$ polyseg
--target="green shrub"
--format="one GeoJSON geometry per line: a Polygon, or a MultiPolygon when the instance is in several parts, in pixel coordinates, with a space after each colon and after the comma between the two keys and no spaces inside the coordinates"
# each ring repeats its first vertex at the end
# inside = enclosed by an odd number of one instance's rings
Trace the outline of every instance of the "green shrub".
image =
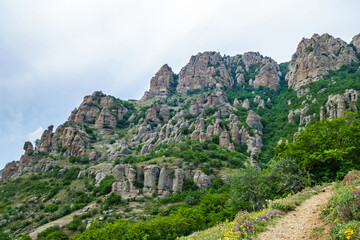
{"type": "Polygon", "coordinates": [[[59,206],[55,203],[53,203],[48,205],[44,208],[45,213],[46,212],[54,212],[58,210],[59,208],[59,206]]]}
{"type": "Polygon", "coordinates": [[[112,188],[112,184],[115,182],[115,178],[111,175],[107,175],[99,184],[99,186],[94,188],[93,191],[93,195],[105,195],[111,192],[112,188]]]}
{"type": "Polygon", "coordinates": [[[104,204],[111,206],[116,205],[121,205],[123,203],[122,200],[121,196],[118,195],[114,193],[111,193],[106,199],[104,202],[104,204]]]}
{"type": "Polygon", "coordinates": [[[82,226],[83,223],[82,222],[81,218],[78,216],[74,216],[73,220],[66,225],[66,228],[70,230],[74,231],[78,230],[80,226],[82,226]]]}

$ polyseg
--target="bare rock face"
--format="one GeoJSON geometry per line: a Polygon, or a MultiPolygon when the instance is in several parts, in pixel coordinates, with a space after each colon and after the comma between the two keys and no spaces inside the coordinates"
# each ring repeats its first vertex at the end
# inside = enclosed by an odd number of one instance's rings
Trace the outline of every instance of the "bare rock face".
{"type": "Polygon", "coordinates": [[[165,97],[167,96],[169,92],[169,88],[175,84],[174,75],[175,75],[170,67],[166,64],[164,64],[151,80],[150,84],[150,88],[149,91],[145,92],[144,96],[139,100],[142,101],[146,101],[152,98],[160,98],[165,97]]]}
{"type": "Polygon", "coordinates": [[[228,132],[227,131],[223,131],[219,137],[219,145],[221,146],[228,147],[230,143],[230,137],[228,132]]]}
{"type": "Polygon", "coordinates": [[[156,192],[157,190],[157,178],[158,180],[160,170],[158,166],[153,165],[149,165],[144,168],[144,186],[143,190],[144,194],[151,194],[156,192]]]}
{"type": "Polygon", "coordinates": [[[183,184],[186,177],[186,176],[185,172],[181,169],[176,169],[174,174],[173,185],[173,193],[177,193],[182,191],[183,184]]]}
{"type": "Polygon", "coordinates": [[[51,136],[53,129],[53,125],[50,125],[47,130],[44,131],[42,135],[38,144],[38,151],[43,152],[49,152],[49,151],[51,147],[51,140],[52,136],[51,136]]]}
{"type": "Polygon", "coordinates": [[[181,70],[179,74],[178,81],[177,92],[183,94],[187,92],[187,90],[199,89],[216,84],[217,80],[221,85],[231,88],[235,82],[227,70],[225,65],[220,54],[216,52],[203,52],[205,53],[200,53],[195,56],[192,56],[188,64],[183,68],[181,70]]]}
{"type": "Polygon", "coordinates": [[[249,99],[245,99],[243,103],[242,102],[242,107],[246,109],[250,109],[250,104],[249,99]]]}
{"type": "Polygon", "coordinates": [[[19,166],[17,162],[14,161],[12,162],[7,163],[3,170],[2,169],[1,176],[1,182],[5,182],[12,178],[13,177],[18,176],[19,170],[19,166]]]}
{"type": "Polygon", "coordinates": [[[173,182],[173,178],[172,174],[174,170],[173,170],[169,168],[162,168],[159,175],[158,188],[158,194],[161,195],[166,196],[171,194],[172,190],[173,182]]]}
{"type": "Polygon", "coordinates": [[[255,78],[252,85],[256,88],[260,86],[268,87],[269,88],[275,91],[279,84],[280,80],[277,67],[278,68],[279,68],[275,62],[276,61],[269,61],[261,68],[259,73],[255,78]]]}
{"type": "Polygon", "coordinates": [[[95,128],[100,129],[104,127],[105,126],[112,127],[110,128],[115,128],[116,126],[117,120],[115,116],[111,114],[110,110],[106,108],[103,108],[96,120],[95,124],[95,128]]]}
{"type": "Polygon", "coordinates": [[[148,109],[146,113],[146,119],[149,119],[153,121],[159,121],[158,117],[160,110],[160,109],[159,105],[155,102],[154,102],[151,108],[148,109]]]}
{"type": "Polygon", "coordinates": [[[263,128],[263,126],[260,120],[261,118],[260,116],[255,113],[251,110],[250,110],[246,120],[246,123],[251,127],[255,127],[259,129],[261,132],[263,128]]]}
{"type": "Polygon", "coordinates": [[[341,117],[345,115],[345,110],[354,111],[358,110],[357,109],[355,103],[355,101],[357,101],[359,97],[359,92],[355,90],[351,89],[347,89],[343,95],[338,94],[334,95],[329,95],[327,101],[325,105],[325,109],[323,106],[320,110],[320,119],[321,119],[327,115],[329,120],[332,120],[341,117]]]}
{"type": "Polygon", "coordinates": [[[24,143],[24,147],[23,148],[25,152],[25,154],[29,153],[34,151],[32,143],[29,141],[27,141],[24,143]]]}
{"type": "Polygon", "coordinates": [[[262,58],[259,52],[247,52],[242,55],[242,60],[244,63],[247,71],[249,71],[249,68],[250,66],[259,62],[261,62],[262,58]]]}
{"type": "Polygon", "coordinates": [[[210,185],[212,180],[210,176],[206,175],[205,173],[198,169],[194,175],[194,182],[200,189],[204,189],[210,185]]]}
{"type": "Polygon", "coordinates": [[[120,195],[124,198],[129,198],[134,197],[137,195],[138,191],[135,186],[135,182],[137,177],[137,172],[135,168],[131,165],[127,164],[128,165],[118,165],[113,169],[113,173],[115,180],[115,181],[112,186],[112,191],[116,194],[120,195]]]}
{"type": "Polygon", "coordinates": [[[356,49],[358,54],[359,53],[360,55],[360,34],[356,34],[358,35],[354,36],[351,42],[351,43],[356,49]]]}
{"type": "Polygon", "coordinates": [[[286,76],[286,81],[288,81],[288,85],[292,87],[294,90],[298,90],[302,86],[318,80],[320,75],[326,74],[329,69],[333,70],[338,69],[345,64],[350,64],[353,62],[359,61],[354,50],[345,42],[338,38],[336,39],[327,33],[320,36],[318,34],[314,34],[310,39],[303,39],[299,44],[295,53],[292,57],[291,63],[289,65],[289,71],[286,76]]]}
{"type": "Polygon", "coordinates": [[[115,128],[117,121],[122,119],[124,114],[128,111],[122,104],[118,102],[112,97],[106,95],[99,91],[95,91],[91,96],[85,96],[83,101],[80,105],[78,109],[74,109],[68,119],[69,122],[81,123],[86,123],[95,124],[95,128],[99,129],[105,126],[115,128]]]}

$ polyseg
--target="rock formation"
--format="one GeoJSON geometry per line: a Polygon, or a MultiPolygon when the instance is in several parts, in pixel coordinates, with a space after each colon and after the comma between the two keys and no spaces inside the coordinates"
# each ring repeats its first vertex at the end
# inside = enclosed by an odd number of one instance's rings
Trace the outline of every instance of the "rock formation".
{"type": "Polygon", "coordinates": [[[231,88],[234,84],[234,79],[232,79],[224,63],[220,54],[216,52],[204,52],[191,57],[189,63],[183,68],[181,70],[178,77],[178,81],[177,92],[183,94],[187,92],[187,90],[200,89],[208,86],[215,85],[218,81],[222,85],[231,88]]]}
{"type": "Polygon", "coordinates": [[[359,96],[359,92],[353,89],[347,89],[343,95],[338,94],[334,95],[329,95],[324,109],[323,105],[320,109],[320,119],[324,118],[326,115],[329,120],[336,119],[336,118],[344,116],[346,110],[352,111],[356,111],[357,109],[355,102],[358,100],[359,96]]]}
{"type": "MultiPolygon", "coordinates": [[[[315,34],[309,39],[303,38],[299,44],[295,53],[292,57],[291,63],[289,65],[289,71],[286,76],[286,81],[288,81],[288,85],[292,87],[294,90],[298,90],[302,86],[318,80],[320,75],[326,74],[329,69],[333,70],[339,68],[345,64],[350,64],[353,62],[359,61],[354,50],[345,42],[337,37],[337,39],[328,34],[319,35],[315,34]]],[[[354,42],[358,42],[356,37],[354,42]]]]}
{"type": "Polygon", "coordinates": [[[113,170],[115,181],[112,186],[112,191],[126,199],[135,197],[141,193],[140,189],[136,188],[135,182],[143,182],[143,186],[142,192],[144,195],[151,196],[155,193],[160,197],[167,196],[173,193],[177,193],[182,191],[184,182],[186,177],[192,177],[196,185],[203,189],[211,185],[212,177],[207,175],[200,170],[196,170],[195,172],[186,172],[180,168],[170,168],[162,167],[160,171],[160,166],[154,165],[149,165],[136,168],[128,164],[124,165],[116,165],[113,170]],[[143,178],[139,177],[143,175],[143,178]]]}
{"type": "Polygon", "coordinates": [[[246,120],[246,123],[251,127],[255,127],[259,130],[261,131],[263,128],[263,126],[260,120],[260,116],[256,114],[256,113],[251,110],[250,110],[246,120]]]}
{"type": "Polygon", "coordinates": [[[360,54],[360,34],[356,34],[358,35],[354,36],[351,42],[351,43],[356,49],[358,54],[360,54]]]}
{"type": "Polygon", "coordinates": [[[170,87],[175,87],[175,79],[174,77],[175,75],[170,67],[166,64],[164,64],[151,80],[150,83],[150,87],[149,91],[145,92],[143,97],[139,101],[144,101],[148,100],[152,98],[160,98],[165,97],[168,95],[170,87]]]}

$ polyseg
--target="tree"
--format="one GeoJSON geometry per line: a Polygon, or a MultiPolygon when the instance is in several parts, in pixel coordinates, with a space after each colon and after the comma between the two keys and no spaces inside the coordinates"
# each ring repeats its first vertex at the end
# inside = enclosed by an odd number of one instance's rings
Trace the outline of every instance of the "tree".
{"type": "Polygon", "coordinates": [[[296,160],[302,168],[310,172],[318,182],[327,182],[343,178],[347,172],[360,166],[360,122],[358,113],[347,113],[345,117],[341,117],[331,121],[327,120],[323,120],[309,126],[302,132],[298,136],[294,142],[287,144],[283,143],[277,146],[276,150],[278,151],[277,159],[284,158],[292,158],[296,160]]]}
{"type": "Polygon", "coordinates": [[[232,190],[231,195],[231,204],[235,207],[246,210],[250,211],[260,209],[265,202],[269,195],[269,191],[270,189],[267,181],[260,171],[251,166],[248,166],[244,169],[239,170],[238,174],[234,175],[230,178],[230,182],[232,190]]]}

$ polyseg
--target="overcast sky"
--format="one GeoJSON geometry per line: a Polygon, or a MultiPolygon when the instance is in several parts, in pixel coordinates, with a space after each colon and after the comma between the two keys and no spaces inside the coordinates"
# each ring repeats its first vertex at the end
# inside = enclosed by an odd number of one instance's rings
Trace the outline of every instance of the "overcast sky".
{"type": "Polygon", "coordinates": [[[23,152],[22,148],[25,141],[39,138],[43,130],[52,125],[57,126],[66,121],[71,111],[80,104],[84,96],[98,90],[122,99],[139,99],[149,87],[151,78],[164,63],[168,63],[176,73],[187,63],[191,55],[210,50],[229,55],[241,54],[248,51],[258,51],[263,55],[273,57],[278,63],[289,61],[302,37],[310,38],[315,33],[328,33],[349,43],[354,35],[360,33],[360,0],[251,0],[246,1],[240,0],[135,0],[131,1],[115,0],[42,0],[22,0],[16,1],[0,0],[0,170],[8,162],[19,159],[23,152]]]}

